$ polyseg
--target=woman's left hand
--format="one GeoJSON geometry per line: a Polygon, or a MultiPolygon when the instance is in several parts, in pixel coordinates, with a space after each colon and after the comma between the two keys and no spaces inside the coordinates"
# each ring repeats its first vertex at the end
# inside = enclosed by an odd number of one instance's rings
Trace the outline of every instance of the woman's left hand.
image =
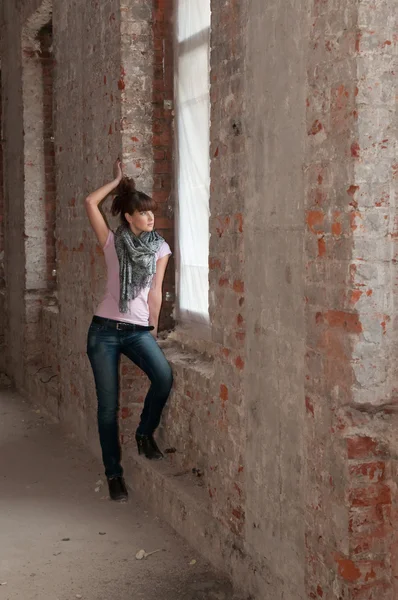
{"type": "Polygon", "coordinates": [[[121,161],[120,162],[119,158],[115,161],[113,169],[113,174],[115,179],[119,184],[123,177],[123,175],[121,161]]]}

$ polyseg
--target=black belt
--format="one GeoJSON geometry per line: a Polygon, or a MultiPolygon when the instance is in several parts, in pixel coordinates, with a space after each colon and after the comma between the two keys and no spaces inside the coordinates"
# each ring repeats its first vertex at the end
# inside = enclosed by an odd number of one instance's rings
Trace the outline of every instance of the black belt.
{"type": "Polygon", "coordinates": [[[111,328],[121,331],[125,330],[132,331],[150,331],[154,330],[154,326],[144,326],[131,323],[123,322],[105,318],[98,316],[94,316],[92,320],[93,323],[97,323],[105,326],[111,328]]]}

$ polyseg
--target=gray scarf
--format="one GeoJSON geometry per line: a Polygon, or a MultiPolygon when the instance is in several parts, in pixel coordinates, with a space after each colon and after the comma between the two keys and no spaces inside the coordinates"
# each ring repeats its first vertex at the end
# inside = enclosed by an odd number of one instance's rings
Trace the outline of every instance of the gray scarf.
{"type": "Polygon", "coordinates": [[[133,233],[129,227],[125,225],[121,225],[117,230],[115,234],[115,247],[119,261],[120,273],[120,298],[119,309],[121,313],[127,313],[129,301],[135,299],[142,289],[149,287],[156,272],[156,254],[164,242],[164,240],[156,231],[143,233],[138,237],[133,233]]]}

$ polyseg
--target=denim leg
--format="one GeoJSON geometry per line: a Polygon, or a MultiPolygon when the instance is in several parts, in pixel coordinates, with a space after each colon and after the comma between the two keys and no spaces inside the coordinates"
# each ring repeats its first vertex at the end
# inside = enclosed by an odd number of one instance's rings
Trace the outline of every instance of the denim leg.
{"type": "Polygon", "coordinates": [[[119,437],[118,416],[119,372],[120,345],[117,333],[94,324],[90,327],[88,335],[87,352],[92,368],[95,380],[98,404],[98,427],[105,473],[108,478],[121,476],[123,472],[121,465],[121,454],[119,437]]]}
{"type": "Polygon", "coordinates": [[[151,385],[144,402],[144,406],[138,428],[137,433],[143,435],[152,435],[155,430],[159,425],[162,412],[170,393],[173,381],[172,370],[162,351],[153,336],[148,332],[134,332],[132,333],[127,333],[123,336],[122,353],[124,354],[145,372],[150,379],[151,385]]]}

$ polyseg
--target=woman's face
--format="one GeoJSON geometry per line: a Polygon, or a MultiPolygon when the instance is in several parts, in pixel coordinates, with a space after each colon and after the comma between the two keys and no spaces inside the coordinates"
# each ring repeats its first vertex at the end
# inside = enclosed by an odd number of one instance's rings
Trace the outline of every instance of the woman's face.
{"type": "Polygon", "coordinates": [[[126,212],[125,216],[133,233],[138,236],[144,232],[149,232],[153,231],[154,227],[154,213],[151,211],[136,211],[131,215],[126,212]]]}

